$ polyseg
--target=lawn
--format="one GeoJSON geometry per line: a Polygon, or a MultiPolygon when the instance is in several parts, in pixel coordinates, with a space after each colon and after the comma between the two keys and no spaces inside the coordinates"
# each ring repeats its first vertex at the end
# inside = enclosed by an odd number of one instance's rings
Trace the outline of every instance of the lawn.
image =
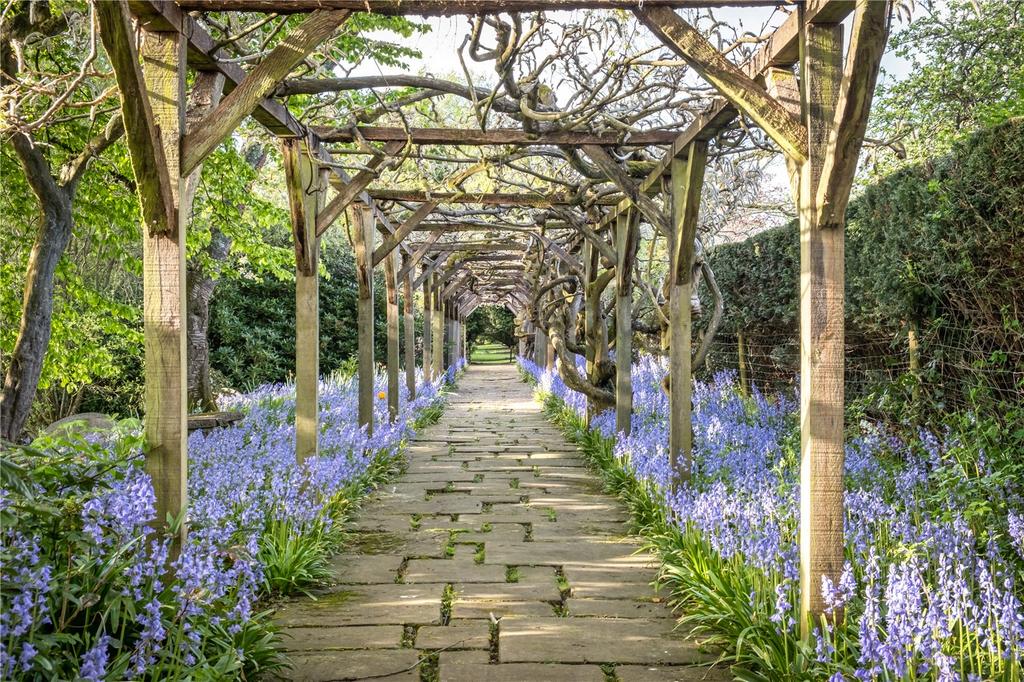
{"type": "Polygon", "coordinates": [[[471,348],[470,359],[471,364],[510,364],[514,358],[514,354],[508,346],[496,343],[480,343],[471,348]]]}

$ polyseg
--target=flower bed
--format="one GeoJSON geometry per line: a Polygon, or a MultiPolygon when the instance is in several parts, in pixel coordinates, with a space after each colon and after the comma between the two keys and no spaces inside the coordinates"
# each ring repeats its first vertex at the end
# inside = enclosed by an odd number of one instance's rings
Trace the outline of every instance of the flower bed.
{"type": "Polygon", "coordinates": [[[673,495],[668,493],[667,398],[659,387],[666,370],[661,361],[648,356],[633,366],[634,406],[631,436],[615,438],[613,411],[603,413],[585,427],[585,400],[556,377],[520,357],[521,369],[535,381],[552,414],[578,440],[633,509],[663,561],[662,579],[671,589],[685,621],[709,631],[742,665],[746,679],[912,680],[1018,680],[1024,651],[1024,520],[1024,491],[1020,461],[1007,432],[1003,447],[979,451],[979,443],[996,444],[981,422],[938,437],[924,429],[912,441],[863,422],[846,447],[846,567],[837,584],[824,581],[830,611],[814,628],[813,642],[800,640],[795,608],[798,598],[799,440],[797,399],[793,396],[740,395],[733,376],[723,372],[707,383],[695,382],[693,398],[694,458],[692,480],[673,495]]]}
{"type": "MultiPolygon", "coordinates": [[[[454,379],[456,369],[430,384],[419,379],[416,399],[410,402],[403,384],[398,420],[388,425],[387,399],[375,400],[375,429],[372,437],[358,427],[356,379],[322,380],[320,387],[320,455],[297,466],[294,453],[294,386],[268,385],[230,400],[228,408],[244,411],[245,419],[236,426],[192,434],[189,440],[189,534],[179,556],[168,563],[169,541],[150,532],[155,496],[145,469],[138,424],[127,424],[107,436],[35,442],[33,448],[5,454],[2,471],[4,492],[0,505],[3,604],[0,610],[0,677],[75,679],[179,678],[185,670],[203,670],[204,676],[223,679],[274,669],[283,663],[267,613],[259,610],[266,597],[305,589],[324,576],[323,564],[342,539],[342,523],[355,501],[399,463],[405,442],[419,421],[437,416],[443,386],[454,379]]],[[[386,379],[378,375],[376,390],[386,390],[386,379]]]]}

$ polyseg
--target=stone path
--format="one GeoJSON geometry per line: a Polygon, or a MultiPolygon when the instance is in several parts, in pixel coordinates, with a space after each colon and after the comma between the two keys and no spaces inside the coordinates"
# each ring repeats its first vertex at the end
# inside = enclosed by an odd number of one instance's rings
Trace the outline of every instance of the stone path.
{"type": "Polygon", "coordinates": [[[729,680],[724,667],[708,667],[714,657],[674,630],[674,619],[649,584],[656,574],[649,554],[637,554],[635,541],[625,537],[627,512],[616,500],[600,492],[600,484],[570,443],[545,418],[513,366],[473,366],[463,377],[440,423],[424,431],[411,446],[408,472],[368,503],[355,524],[355,541],[349,551],[335,558],[333,568],[338,583],[318,597],[286,603],[276,614],[295,665],[290,679],[310,681],[372,679],[459,682],[500,681],[604,681],[729,680]]]}

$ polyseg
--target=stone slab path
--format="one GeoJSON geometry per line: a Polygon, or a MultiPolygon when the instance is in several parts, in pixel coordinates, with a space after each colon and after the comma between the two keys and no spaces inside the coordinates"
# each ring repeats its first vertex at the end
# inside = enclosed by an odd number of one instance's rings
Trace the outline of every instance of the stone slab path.
{"type": "Polygon", "coordinates": [[[627,536],[627,512],[618,501],[606,495],[575,449],[545,417],[513,366],[472,366],[462,378],[441,421],[425,431],[411,444],[408,471],[368,502],[354,525],[354,544],[332,564],[337,583],[314,600],[302,599],[283,604],[276,616],[294,664],[290,679],[314,681],[371,679],[457,682],[729,680],[726,669],[709,665],[715,657],[674,629],[674,618],[650,585],[656,573],[651,555],[637,552],[636,541],[627,536]]]}

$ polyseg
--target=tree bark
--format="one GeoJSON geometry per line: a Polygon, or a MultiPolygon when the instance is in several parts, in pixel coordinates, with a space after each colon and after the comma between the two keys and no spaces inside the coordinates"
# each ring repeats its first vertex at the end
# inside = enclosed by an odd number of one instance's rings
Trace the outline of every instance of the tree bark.
{"type": "MultiPolygon", "coordinates": [[[[4,380],[3,392],[0,396],[0,438],[14,442],[19,439],[29,418],[41,375],[52,327],[55,270],[69,243],[73,229],[71,194],[55,183],[44,167],[45,177],[37,176],[31,183],[35,189],[37,184],[46,186],[47,190],[42,193],[36,190],[41,209],[38,229],[28,262],[19,331],[4,380]]],[[[21,135],[15,135],[15,147],[32,144],[21,135]]],[[[39,168],[26,163],[23,158],[25,173],[40,173],[39,168]]]]}
{"type": "MultiPolygon", "coordinates": [[[[190,408],[197,408],[202,411],[210,412],[218,409],[213,392],[210,376],[210,361],[208,336],[209,324],[209,305],[216,286],[216,279],[197,261],[189,264],[187,270],[187,364],[188,400],[190,408]]],[[[212,261],[223,261],[230,251],[230,239],[218,230],[213,228],[210,242],[205,253],[212,261]]]]}

